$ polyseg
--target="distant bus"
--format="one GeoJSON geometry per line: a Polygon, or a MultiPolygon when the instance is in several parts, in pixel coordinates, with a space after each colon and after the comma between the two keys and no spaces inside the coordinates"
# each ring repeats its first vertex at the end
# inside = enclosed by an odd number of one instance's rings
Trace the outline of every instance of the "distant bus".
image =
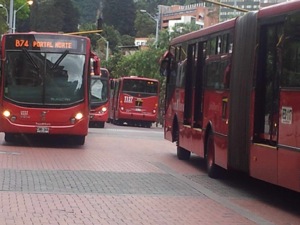
{"type": "Polygon", "coordinates": [[[290,1],[284,3],[262,8],[256,12],[249,12],[243,16],[172,39],[169,50],[161,61],[161,72],[166,78],[165,117],[164,134],[166,139],[176,143],[178,159],[188,160],[192,152],[206,159],[208,175],[216,178],[219,174],[220,168],[242,172],[252,177],[299,192],[300,186],[300,63],[300,1],[290,1]]]}
{"type": "Polygon", "coordinates": [[[154,79],[132,76],[124,77],[112,80],[111,90],[112,92],[110,110],[110,114],[109,119],[112,123],[121,125],[125,123],[129,125],[137,126],[150,127],[157,119],[159,95],[159,84],[158,80],[154,79]]]}
{"type": "Polygon", "coordinates": [[[95,127],[104,128],[105,124],[108,120],[109,100],[109,71],[105,68],[100,68],[100,74],[95,74],[91,76],[91,94],[90,123],[89,121],[90,127],[95,127]]]}
{"type": "Polygon", "coordinates": [[[0,132],[5,132],[5,141],[10,142],[14,141],[16,136],[23,134],[62,135],[70,137],[74,144],[83,145],[88,132],[89,112],[89,83],[91,48],[89,39],[85,37],[51,33],[41,33],[32,32],[28,33],[4,34],[1,43],[1,61],[0,106],[0,132]]]}

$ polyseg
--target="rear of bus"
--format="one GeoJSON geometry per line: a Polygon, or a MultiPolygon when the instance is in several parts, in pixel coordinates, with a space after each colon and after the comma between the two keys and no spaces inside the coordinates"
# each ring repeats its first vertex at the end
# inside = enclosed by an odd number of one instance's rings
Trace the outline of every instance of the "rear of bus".
{"type": "Polygon", "coordinates": [[[67,35],[50,33],[19,33],[17,34],[5,34],[2,39],[1,62],[1,84],[0,109],[1,113],[0,118],[0,132],[5,132],[5,140],[8,142],[14,141],[16,137],[24,134],[55,135],[66,135],[72,137],[74,144],[83,145],[88,132],[89,110],[89,98],[88,83],[90,48],[90,40],[85,37],[67,35]]]}
{"type": "Polygon", "coordinates": [[[119,91],[118,102],[117,111],[115,115],[117,123],[121,124],[126,123],[129,125],[148,127],[150,128],[157,119],[158,104],[159,98],[159,84],[158,80],[154,79],[145,78],[139,77],[122,77],[119,86],[119,91]]]}

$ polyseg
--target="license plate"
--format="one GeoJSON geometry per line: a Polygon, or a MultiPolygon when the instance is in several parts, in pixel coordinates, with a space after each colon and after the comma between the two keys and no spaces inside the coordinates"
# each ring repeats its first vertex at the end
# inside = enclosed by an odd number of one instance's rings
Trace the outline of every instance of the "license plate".
{"type": "Polygon", "coordinates": [[[134,109],[138,112],[141,112],[141,109],[139,108],[134,109]]]}
{"type": "Polygon", "coordinates": [[[49,133],[49,127],[37,127],[37,133],[49,133]]]}

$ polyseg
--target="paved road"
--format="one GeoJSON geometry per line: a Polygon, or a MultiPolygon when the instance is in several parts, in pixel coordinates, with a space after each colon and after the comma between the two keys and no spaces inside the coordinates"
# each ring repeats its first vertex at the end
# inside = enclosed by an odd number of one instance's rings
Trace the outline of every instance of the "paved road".
{"type": "MultiPolygon", "coordinates": [[[[149,225],[154,224],[190,225],[201,224],[237,224],[241,225],[260,224],[280,224],[285,225],[300,224],[300,202],[298,194],[255,180],[235,174],[225,175],[223,179],[215,180],[208,178],[205,170],[204,161],[194,156],[187,162],[177,160],[175,152],[175,145],[163,139],[162,129],[154,127],[152,129],[115,126],[108,123],[104,129],[91,128],[85,145],[80,147],[69,146],[62,140],[45,139],[33,140],[27,139],[25,143],[13,144],[8,144],[3,141],[0,150],[0,225],[35,225],[44,224],[48,225],[111,224],[149,225]]],[[[0,134],[0,140],[3,140],[3,134],[0,134]]]]}

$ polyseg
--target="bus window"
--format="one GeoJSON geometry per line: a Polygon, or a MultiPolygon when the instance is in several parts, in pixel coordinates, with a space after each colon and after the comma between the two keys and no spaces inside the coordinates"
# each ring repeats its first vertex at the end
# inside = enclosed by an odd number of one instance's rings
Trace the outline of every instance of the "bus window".
{"type": "Polygon", "coordinates": [[[300,38],[296,37],[292,38],[287,38],[284,42],[284,47],[282,50],[283,66],[282,70],[283,74],[282,73],[281,83],[283,87],[300,87],[300,38]]]}

